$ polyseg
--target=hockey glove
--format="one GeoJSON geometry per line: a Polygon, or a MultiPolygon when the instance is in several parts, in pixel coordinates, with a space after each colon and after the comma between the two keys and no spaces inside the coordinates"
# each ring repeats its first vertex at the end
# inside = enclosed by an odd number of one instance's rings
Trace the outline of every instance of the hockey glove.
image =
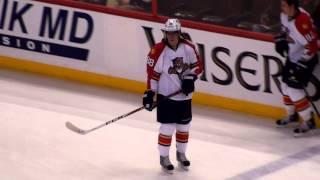
{"type": "Polygon", "coordinates": [[[275,43],[275,48],[276,52],[280,54],[281,56],[286,57],[286,53],[287,55],[289,50],[288,41],[286,39],[286,34],[282,34],[274,37],[275,43]]]}
{"type": "Polygon", "coordinates": [[[151,90],[147,90],[144,92],[143,99],[143,105],[146,110],[151,111],[153,110],[154,106],[154,100],[153,100],[155,93],[151,90]]]}
{"type": "Polygon", "coordinates": [[[297,79],[305,86],[307,86],[308,82],[309,82],[312,75],[312,73],[316,64],[317,64],[317,57],[309,60],[303,60],[305,59],[299,60],[296,64],[294,75],[295,74],[297,79]]]}
{"type": "Polygon", "coordinates": [[[307,70],[307,66],[302,62],[298,61],[295,65],[293,69],[293,73],[292,73],[295,78],[296,79],[300,82],[303,83],[304,75],[305,74],[307,70]]]}
{"type": "Polygon", "coordinates": [[[183,93],[187,96],[191,93],[194,92],[195,88],[194,83],[197,78],[197,76],[192,74],[188,75],[185,75],[183,78],[182,82],[182,86],[181,88],[183,93]]]}

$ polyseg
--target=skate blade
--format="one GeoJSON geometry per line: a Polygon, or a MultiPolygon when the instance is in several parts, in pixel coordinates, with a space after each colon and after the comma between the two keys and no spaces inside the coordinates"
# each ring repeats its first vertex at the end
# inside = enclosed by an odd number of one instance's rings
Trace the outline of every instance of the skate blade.
{"type": "Polygon", "coordinates": [[[283,128],[296,128],[300,125],[297,123],[289,123],[291,124],[281,125],[276,124],[276,127],[280,129],[283,128]]]}
{"type": "Polygon", "coordinates": [[[172,175],[174,171],[174,168],[173,170],[169,170],[163,167],[162,166],[162,171],[167,174],[172,175]]]}
{"type": "Polygon", "coordinates": [[[293,135],[295,138],[304,137],[306,136],[306,133],[293,133],[293,135]]]}
{"type": "Polygon", "coordinates": [[[181,163],[178,163],[178,167],[183,170],[185,171],[189,171],[189,167],[191,166],[185,166],[181,163]]]}
{"type": "Polygon", "coordinates": [[[311,136],[315,134],[315,129],[312,129],[308,131],[303,133],[293,133],[293,136],[296,138],[302,137],[306,137],[311,136]]]}

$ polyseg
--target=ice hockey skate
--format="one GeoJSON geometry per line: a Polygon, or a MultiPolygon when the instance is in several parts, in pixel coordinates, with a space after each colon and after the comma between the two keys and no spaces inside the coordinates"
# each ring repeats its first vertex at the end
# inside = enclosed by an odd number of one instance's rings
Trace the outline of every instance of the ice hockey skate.
{"type": "Polygon", "coordinates": [[[176,154],[177,160],[179,163],[179,167],[180,167],[185,170],[189,170],[188,169],[190,165],[190,162],[186,157],[185,153],[181,153],[177,151],[176,154]]]}
{"type": "Polygon", "coordinates": [[[276,123],[277,127],[281,128],[284,127],[288,127],[289,124],[295,124],[299,122],[299,117],[297,113],[294,114],[289,116],[288,116],[282,119],[277,120],[276,123]]]}
{"type": "Polygon", "coordinates": [[[295,137],[299,137],[304,135],[310,132],[315,129],[316,129],[315,119],[313,117],[309,120],[305,121],[304,120],[298,128],[294,129],[294,135],[295,137]]]}
{"type": "Polygon", "coordinates": [[[160,164],[163,170],[168,173],[171,174],[173,173],[174,167],[171,162],[169,158],[169,156],[165,156],[164,158],[164,156],[160,156],[160,164]]]}

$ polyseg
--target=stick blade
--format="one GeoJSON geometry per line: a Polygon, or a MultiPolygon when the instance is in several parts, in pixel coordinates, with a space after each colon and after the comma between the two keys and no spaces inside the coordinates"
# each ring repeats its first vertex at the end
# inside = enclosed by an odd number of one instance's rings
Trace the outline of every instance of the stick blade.
{"type": "Polygon", "coordinates": [[[85,134],[87,133],[83,130],[77,127],[71,123],[67,121],[65,124],[68,129],[76,133],[84,135],[85,134]]]}

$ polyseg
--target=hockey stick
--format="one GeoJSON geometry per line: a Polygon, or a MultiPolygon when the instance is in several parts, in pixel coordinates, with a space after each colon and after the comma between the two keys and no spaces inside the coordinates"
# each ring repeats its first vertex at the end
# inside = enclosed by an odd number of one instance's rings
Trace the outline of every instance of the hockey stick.
{"type": "Polygon", "coordinates": [[[304,85],[303,88],[303,89],[305,93],[307,98],[315,111],[318,117],[320,118],[320,116],[319,112],[312,99],[309,95],[309,94],[306,89],[304,85]]]}
{"type": "MultiPolygon", "coordinates": [[[[106,126],[119,120],[137,112],[144,109],[144,106],[142,106],[134,110],[120,116],[113,119],[93,128],[86,130],[81,129],[70,122],[67,121],[65,124],[68,129],[74,132],[79,134],[84,135],[100,128],[106,126]]],[[[154,107],[156,107],[162,102],[182,92],[181,90],[178,91],[173,93],[167,96],[163,99],[160,101],[154,104],[154,107]]]]}

